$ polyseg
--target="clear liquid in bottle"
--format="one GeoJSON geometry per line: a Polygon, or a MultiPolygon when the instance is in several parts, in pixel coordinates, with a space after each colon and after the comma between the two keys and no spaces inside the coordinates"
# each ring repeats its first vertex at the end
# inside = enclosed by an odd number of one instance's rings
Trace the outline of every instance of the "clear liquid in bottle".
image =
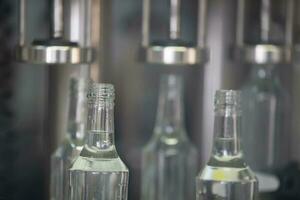
{"type": "Polygon", "coordinates": [[[88,95],[88,111],[87,134],[87,139],[82,151],[70,170],[70,200],[127,200],[129,171],[118,155],[114,141],[114,119],[113,115],[114,111],[114,89],[112,85],[106,84],[93,84],[88,95]]]}
{"type": "Polygon", "coordinates": [[[240,145],[240,125],[239,125],[241,116],[239,98],[239,92],[233,91],[222,91],[224,90],[216,92],[215,109],[215,132],[212,157],[196,179],[196,186],[197,190],[196,197],[197,200],[257,200],[258,182],[254,174],[244,161],[240,145]]]}

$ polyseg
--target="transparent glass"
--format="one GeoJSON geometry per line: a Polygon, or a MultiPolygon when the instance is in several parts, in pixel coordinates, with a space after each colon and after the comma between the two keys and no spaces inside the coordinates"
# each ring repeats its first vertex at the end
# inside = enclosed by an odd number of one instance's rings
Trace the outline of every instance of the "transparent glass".
{"type": "Polygon", "coordinates": [[[284,114],[286,107],[285,105],[287,93],[282,87],[276,72],[275,66],[253,66],[250,80],[245,85],[242,90],[243,108],[243,133],[242,131],[244,151],[247,161],[256,171],[274,171],[285,164],[284,151],[284,139],[283,134],[288,130],[284,130],[284,114]]]}
{"type": "Polygon", "coordinates": [[[79,154],[83,147],[84,141],[86,122],[86,96],[88,81],[84,79],[80,79],[72,78],[70,81],[69,111],[68,124],[68,129],[65,140],[62,143],[57,149],[51,157],[51,184],[50,195],[51,200],[63,200],[68,199],[69,180],[68,171],[71,165],[79,155],[79,154]]]}
{"type": "Polygon", "coordinates": [[[76,160],[70,170],[70,200],[127,200],[129,171],[126,166],[119,157],[114,142],[114,86],[107,84],[93,84],[88,94],[88,111],[87,134],[87,139],[80,155],[76,160]]]}
{"type": "Polygon", "coordinates": [[[182,80],[180,77],[173,75],[163,76],[161,82],[158,111],[156,125],[154,129],[154,133],[148,144],[143,148],[142,157],[142,200],[190,200],[194,199],[194,189],[195,187],[194,178],[197,172],[197,152],[195,147],[188,139],[185,128],[183,124],[183,115],[184,117],[182,98],[182,80]]]}
{"type": "Polygon", "coordinates": [[[240,93],[232,90],[220,90],[216,92],[215,103],[215,115],[214,138],[213,149],[211,157],[209,161],[201,173],[196,177],[196,200],[257,200],[258,182],[254,174],[244,161],[240,143],[240,125],[241,121],[240,98],[240,93]]]}

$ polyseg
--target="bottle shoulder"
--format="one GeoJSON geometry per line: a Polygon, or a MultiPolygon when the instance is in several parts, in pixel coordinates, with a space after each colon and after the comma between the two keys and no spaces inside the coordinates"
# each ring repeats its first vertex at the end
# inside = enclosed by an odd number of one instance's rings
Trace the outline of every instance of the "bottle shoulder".
{"type": "Polygon", "coordinates": [[[215,155],[211,156],[208,162],[208,165],[212,166],[221,167],[241,168],[246,168],[247,166],[246,162],[245,161],[242,153],[239,153],[235,155],[215,155]]]}
{"type": "Polygon", "coordinates": [[[246,163],[242,157],[239,156],[235,158],[225,158],[219,159],[221,158],[212,157],[201,173],[200,172],[199,178],[204,180],[225,181],[235,182],[246,181],[250,181],[257,182],[257,179],[254,173],[246,163]]]}
{"type": "Polygon", "coordinates": [[[82,145],[75,145],[71,140],[67,138],[62,142],[52,155],[52,158],[60,158],[71,157],[76,155],[78,156],[81,151],[83,147],[82,145]]]}
{"type": "Polygon", "coordinates": [[[159,151],[162,149],[180,149],[183,151],[191,151],[192,153],[196,153],[197,151],[196,147],[195,146],[186,136],[182,137],[183,136],[178,136],[162,135],[154,134],[148,143],[144,146],[143,150],[144,152],[155,151],[159,151]]]}
{"type": "Polygon", "coordinates": [[[92,146],[88,146],[90,145],[85,144],[80,154],[80,156],[88,158],[108,159],[114,158],[118,158],[119,156],[117,151],[115,145],[106,146],[105,148],[101,149],[98,147],[92,146]]]}
{"type": "Polygon", "coordinates": [[[206,166],[205,166],[202,172],[198,178],[202,179],[200,180],[215,181],[234,182],[258,182],[256,177],[253,171],[248,167],[242,168],[222,167],[217,167],[208,165],[206,166]]]}
{"type": "Polygon", "coordinates": [[[72,166],[70,170],[73,171],[82,171],[101,172],[128,172],[128,168],[127,167],[124,163],[119,157],[115,158],[91,158],[87,157],[79,156],[76,160],[72,166]]]}
{"type": "Polygon", "coordinates": [[[196,148],[192,143],[187,140],[188,141],[178,141],[174,139],[175,140],[169,140],[165,141],[157,140],[150,141],[143,149],[142,154],[144,158],[151,156],[151,157],[155,157],[159,155],[170,156],[175,156],[182,155],[189,159],[195,159],[196,161],[198,153],[196,148]]]}

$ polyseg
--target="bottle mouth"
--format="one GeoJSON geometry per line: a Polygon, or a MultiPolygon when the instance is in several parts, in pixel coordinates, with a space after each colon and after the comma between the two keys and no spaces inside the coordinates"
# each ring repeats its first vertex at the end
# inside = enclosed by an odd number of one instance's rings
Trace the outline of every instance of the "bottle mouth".
{"type": "Polygon", "coordinates": [[[88,90],[87,97],[89,103],[97,103],[95,102],[104,103],[113,103],[115,98],[115,90],[113,85],[112,84],[100,83],[91,83],[88,90]]]}
{"type": "Polygon", "coordinates": [[[215,102],[215,108],[236,107],[234,108],[239,109],[241,108],[241,92],[237,90],[217,90],[215,94],[215,99],[214,104],[215,102]]]}

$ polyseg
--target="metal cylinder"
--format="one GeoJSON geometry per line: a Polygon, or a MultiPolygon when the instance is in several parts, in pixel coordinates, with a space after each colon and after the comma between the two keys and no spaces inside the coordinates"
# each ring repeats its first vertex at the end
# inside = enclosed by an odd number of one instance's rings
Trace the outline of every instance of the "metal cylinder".
{"type": "Polygon", "coordinates": [[[293,45],[293,35],[294,25],[295,5],[295,1],[293,0],[289,0],[287,1],[287,5],[286,14],[287,14],[286,19],[286,26],[285,37],[286,45],[291,46],[293,45]]]}
{"type": "Polygon", "coordinates": [[[181,18],[180,14],[181,6],[181,0],[170,0],[170,39],[175,40],[180,38],[181,32],[181,18]]]}
{"type": "Polygon", "coordinates": [[[20,46],[21,46],[25,45],[26,39],[26,16],[27,18],[26,13],[27,13],[26,10],[27,9],[26,5],[27,1],[25,0],[19,0],[19,41],[18,41],[20,46]]]}
{"type": "Polygon", "coordinates": [[[64,9],[63,0],[53,0],[52,15],[52,36],[55,38],[59,38],[63,37],[64,23],[64,9]]]}
{"type": "Polygon", "coordinates": [[[208,52],[206,48],[207,4],[207,0],[189,0],[185,1],[179,0],[166,0],[162,1],[154,0],[143,0],[142,37],[142,51],[139,52],[141,60],[149,63],[167,65],[179,65],[188,66],[205,63],[208,59],[208,52]],[[198,1],[198,7],[193,7],[190,5],[198,1]],[[186,27],[186,22],[190,27],[187,32],[183,27],[186,27]],[[198,22],[198,24],[191,25],[195,22],[198,22]],[[162,12],[164,7],[166,10],[162,12]]]}
{"type": "Polygon", "coordinates": [[[294,0],[280,0],[276,1],[266,0],[254,0],[248,1],[242,0],[238,0],[237,21],[237,37],[240,42],[236,43],[257,44],[267,44],[286,45],[292,42],[292,36],[294,20],[294,13],[295,5],[294,0]],[[245,12],[245,8],[247,8],[247,12],[245,12]]]}
{"type": "Polygon", "coordinates": [[[245,18],[245,0],[239,0],[237,3],[237,23],[236,28],[237,26],[236,33],[236,44],[238,47],[242,47],[244,44],[244,40],[245,18]]]}
{"type": "Polygon", "coordinates": [[[150,15],[151,7],[150,0],[143,0],[143,10],[142,27],[142,45],[143,47],[147,47],[149,45],[150,23],[150,15]]]}
{"type": "Polygon", "coordinates": [[[260,16],[261,14],[261,37],[260,35],[262,42],[268,43],[270,38],[271,24],[271,4],[270,0],[262,0],[261,7],[261,11],[260,16]]]}
{"type": "Polygon", "coordinates": [[[207,4],[207,0],[199,0],[198,13],[198,35],[197,42],[199,47],[204,48],[206,47],[206,41],[207,23],[207,8],[208,10],[207,4]]]}
{"type": "Polygon", "coordinates": [[[281,64],[290,63],[292,59],[293,32],[294,24],[294,0],[280,0],[276,1],[266,0],[253,0],[249,1],[243,0],[238,0],[237,5],[236,44],[239,59],[248,63],[259,64],[281,64]],[[247,7],[247,12],[244,11],[247,7]]]}

